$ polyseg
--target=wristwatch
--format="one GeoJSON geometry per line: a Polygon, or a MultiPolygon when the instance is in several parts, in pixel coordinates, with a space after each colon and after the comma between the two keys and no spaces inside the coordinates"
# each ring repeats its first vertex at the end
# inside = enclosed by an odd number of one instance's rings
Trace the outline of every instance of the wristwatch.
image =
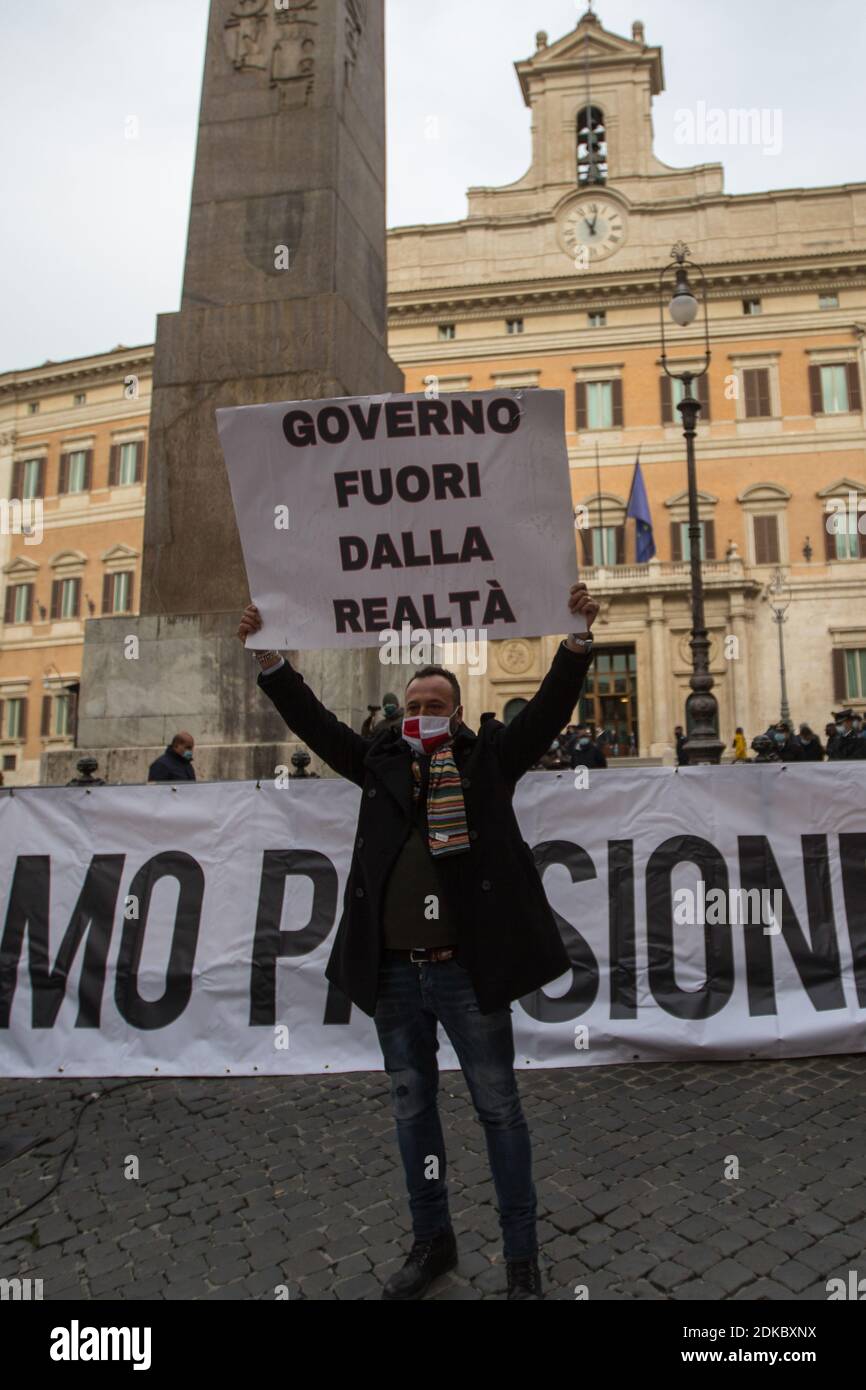
{"type": "Polygon", "coordinates": [[[580,646],[582,654],[587,655],[592,653],[594,646],[594,640],[591,635],[574,633],[570,635],[570,640],[580,646]]]}

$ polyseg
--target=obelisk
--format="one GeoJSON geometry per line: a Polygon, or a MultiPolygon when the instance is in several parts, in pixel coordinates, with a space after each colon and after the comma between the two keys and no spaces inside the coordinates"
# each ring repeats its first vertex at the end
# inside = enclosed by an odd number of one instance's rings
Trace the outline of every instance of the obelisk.
{"type": "MultiPolygon", "coordinates": [[[[110,750],[109,780],[137,780],[147,756],[155,756],[181,727],[197,738],[196,766],[205,777],[269,776],[289,735],[255,685],[254,661],[233,635],[249,595],[228,482],[214,420],[219,406],[402,391],[403,375],[386,354],[384,0],[211,0],[181,309],[158,317],[147,482],[140,618],[95,619],[86,625],[78,748],[110,750]],[[130,636],[137,639],[137,657],[128,657],[130,636]]],[[[302,673],[330,709],[357,728],[382,687],[383,674],[373,650],[360,653],[304,653],[302,673]]]]}

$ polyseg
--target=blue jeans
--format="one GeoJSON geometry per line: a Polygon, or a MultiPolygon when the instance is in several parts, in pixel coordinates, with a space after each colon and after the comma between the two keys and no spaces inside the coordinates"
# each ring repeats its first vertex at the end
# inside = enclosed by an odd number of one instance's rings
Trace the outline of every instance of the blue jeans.
{"type": "Polygon", "coordinates": [[[510,1007],[481,1015],[469,973],[456,959],[418,964],[383,952],[375,1023],[391,1088],[391,1101],[405,1174],[415,1239],[427,1239],[450,1227],[444,1142],[438,1109],[437,1020],[441,1022],[457,1056],[485,1134],[491,1172],[496,1192],[506,1260],[533,1258],[537,1253],[536,1219],[537,1203],[532,1177],[530,1135],[521,1107],[514,1067],[514,1048],[510,1007]]]}

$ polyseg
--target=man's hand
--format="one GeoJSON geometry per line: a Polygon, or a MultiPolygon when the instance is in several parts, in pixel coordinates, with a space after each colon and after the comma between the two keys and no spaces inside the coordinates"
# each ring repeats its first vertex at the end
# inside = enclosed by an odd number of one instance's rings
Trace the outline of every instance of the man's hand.
{"type": "Polygon", "coordinates": [[[240,641],[245,645],[248,638],[262,628],[262,619],[257,607],[251,604],[245,610],[237,634],[240,641]]]}
{"type": "Polygon", "coordinates": [[[570,592],[569,603],[570,611],[575,614],[581,613],[586,623],[587,633],[591,632],[592,625],[599,613],[600,605],[589,595],[586,585],[580,583],[573,586],[570,592]]]}

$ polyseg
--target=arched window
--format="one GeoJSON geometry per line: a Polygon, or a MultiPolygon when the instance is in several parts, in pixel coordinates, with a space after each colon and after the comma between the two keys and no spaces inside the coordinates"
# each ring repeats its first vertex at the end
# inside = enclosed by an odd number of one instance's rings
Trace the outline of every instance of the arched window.
{"type": "Polygon", "coordinates": [[[519,698],[511,699],[506,705],[504,711],[504,722],[509,725],[528,703],[527,699],[519,698]]]}
{"type": "Polygon", "coordinates": [[[606,184],[608,171],[606,135],[603,112],[597,106],[585,107],[579,112],[577,120],[577,160],[578,186],[588,186],[606,184]]]}

